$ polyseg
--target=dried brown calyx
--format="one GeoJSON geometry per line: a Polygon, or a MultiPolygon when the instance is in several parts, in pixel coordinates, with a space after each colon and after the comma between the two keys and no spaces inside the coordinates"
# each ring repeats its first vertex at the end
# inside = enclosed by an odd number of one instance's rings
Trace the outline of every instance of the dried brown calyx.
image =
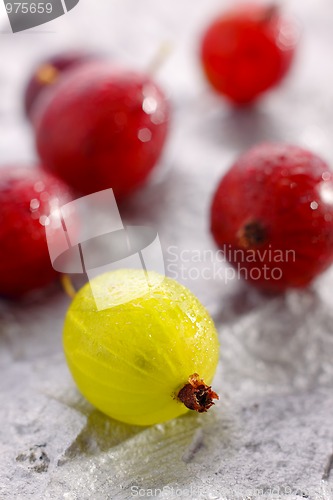
{"type": "Polygon", "coordinates": [[[260,246],[264,244],[267,240],[267,231],[265,227],[258,221],[250,221],[244,225],[241,229],[238,234],[238,238],[240,246],[247,249],[255,248],[260,246]]]}
{"type": "Polygon", "coordinates": [[[177,396],[180,401],[188,408],[192,410],[196,411],[200,413],[207,412],[210,407],[214,405],[214,399],[218,400],[219,396],[211,389],[211,386],[207,386],[197,373],[190,376],[188,382],[179,392],[177,396]]]}
{"type": "Polygon", "coordinates": [[[51,64],[44,64],[39,68],[37,73],[36,75],[36,79],[39,83],[48,85],[53,83],[58,79],[59,73],[57,69],[51,64]]]}

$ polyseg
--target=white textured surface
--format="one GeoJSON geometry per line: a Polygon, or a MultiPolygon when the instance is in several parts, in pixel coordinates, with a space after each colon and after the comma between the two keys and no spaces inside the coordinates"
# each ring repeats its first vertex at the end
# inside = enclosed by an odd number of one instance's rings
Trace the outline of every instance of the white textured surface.
{"type": "MultiPolygon", "coordinates": [[[[327,464],[333,449],[333,326],[332,297],[333,271],[327,273],[309,290],[276,298],[265,298],[238,282],[225,284],[219,279],[188,279],[192,267],[216,269],[217,263],[209,262],[185,262],[181,280],[194,291],[208,308],[216,321],[221,337],[221,361],[215,384],[222,397],[220,403],[206,416],[191,415],[148,429],[130,427],[110,420],[95,410],[78,395],[65,365],[61,345],[62,320],[69,301],[55,289],[45,299],[14,305],[0,303],[0,396],[0,499],[129,499],[138,489],[162,489],[158,498],[233,499],[303,498],[333,500],[333,474],[328,478],[327,464]]],[[[99,0],[81,0],[79,6],[69,15],[41,28],[33,34],[0,33],[0,162],[30,161],[34,158],[31,133],[20,113],[20,92],[25,76],[35,59],[59,49],[80,45],[102,50],[141,68],[147,67],[161,43],[170,42],[174,50],[157,77],[169,93],[174,106],[174,124],[168,148],[156,179],[121,210],[126,223],[156,225],[161,238],[170,275],[175,273],[169,247],[176,246],[172,251],[214,249],[208,230],[207,213],[211,195],[217,180],[233,158],[250,144],[266,139],[291,141],[312,148],[333,164],[333,96],[332,33],[333,7],[331,0],[291,0],[286,6],[302,23],[302,43],[295,69],[283,86],[265,98],[254,110],[235,111],[211,94],[200,74],[196,59],[196,43],[204,22],[221,6],[221,1],[99,0]]]]}

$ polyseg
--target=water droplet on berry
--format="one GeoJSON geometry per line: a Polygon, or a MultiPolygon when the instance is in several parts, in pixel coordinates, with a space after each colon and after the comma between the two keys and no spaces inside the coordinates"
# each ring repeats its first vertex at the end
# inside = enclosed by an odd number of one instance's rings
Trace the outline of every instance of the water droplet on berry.
{"type": "Polygon", "coordinates": [[[42,226],[46,226],[49,225],[50,222],[48,217],[46,215],[42,215],[39,219],[39,221],[42,226]]]}
{"type": "Polygon", "coordinates": [[[320,196],[323,201],[328,204],[333,204],[333,189],[331,185],[324,183],[322,183],[319,188],[320,196]]]}
{"type": "Polygon", "coordinates": [[[143,101],[142,108],[145,113],[149,115],[155,113],[155,112],[157,108],[157,102],[155,98],[153,97],[146,97],[143,101]]]}
{"type": "Polygon", "coordinates": [[[317,210],[319,205],[318,204],[318,203],[314,201],[312,202],[311,202],[310,206],[312,210],[317,210]]]}
{"type": "Polygon", "coordinates": [[[161,111],[157,111],[157,112],[151,115],[151,122],[156,125],[162,124],[166,119],[166,115],[165,113],[161,111]]]}
{"type": "Polygon", "coordinates": [[[55,229],[60,229],[58,228],[62,227],[62,215],[60,209],[56,208],[51,208],[52,215],[52,219],[48,218],[48,222],[44,225],[50,225],[48,224],[52,223],[52,228],[55,229]]]}
{"type": "Polygon", "coordinates": [[[35,183],[34,188],[35,191],[39,193],[43,191],[45,189],[45,185],[42,181],[38,181],[40,182],[35,183]]]}
{"type": "Polygon", "coordinates": [[[152,134],[150,130],[146,128],[142,129],[140,129],[138,133],[138,137],[140,141],[145,143],[150,141],[152,137],[152,134]]]}
{"type": "Polygon", "coordinates": [[[31,211],[35,211],[39,208],[40,204],[40,203],[38,199],[32,199],[30,203],[30,207],[31,211]]]}

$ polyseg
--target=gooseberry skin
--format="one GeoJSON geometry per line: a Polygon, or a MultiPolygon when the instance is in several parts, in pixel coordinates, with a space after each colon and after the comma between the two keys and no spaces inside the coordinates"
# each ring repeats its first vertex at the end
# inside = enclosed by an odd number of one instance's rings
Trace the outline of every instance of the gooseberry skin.
{"type": "Polygon", "coordinates": [[[45,230],[46,219],[50,212],[51,208],[65,204],[72,199],[69,188],[60,180],[38,168],[20,167],[12,167],[0,168],[0,295],[9,298],[18,298],[32,290],[40,288],[56,280],[59,275],[52,267],[47,246],[45,230]]]}
{"type": "Polygon", "coordinates": [[[91,60],[93,56],[90,54],[75,52],[68,52],[60,54],[54,55],[39,63],[36,68],[35,68],[26,85],[24,96],[24,107],[26,115],[30,120],[35,106],[35,105],[45,90],[49,90],[53,86],[58,83],[63,74],[70,70],[91,60]]]}
{"type": "Polygon", "coordinates": [[[114,294],[116,302],[113,307],[97,311],[90,285],[85,285],[76,295],[67,313],[63,334],[64,348],[69,368],[80,391],[95,407],[116,420],[136,425],[151,425],[169,420],[186,413],[188,409],[177,399],[177,394],[192,374],[197,373],[208,383],[212,381],[218,361],[219,348],[217,334],[213,322],[204,308],[192,293],[174,280],[166,278],[161,282],[161,276],[149,271],[150,290],[139,297],[139,293],[145,281],[144,272],[137,270],[120,270],[98,276],[93,280],[94,293],[100,296],[114,294]],[[129,301],[123,304],[123,296],[129,301]]]}
{"type": "Polygon", "coordinates": [[[225,256],[248,282],[260,288],[280,292],[290,288],[304,288],[317,276],[328,268],[333,263],[333,176],[327,164],[316,155],[302,148],[290,145],[265,143],[254,147],[241,156],[224,176],[218,186],[211,207],[211,231],[218,246],[225,251],[225,256]],[[283,275],[278,271],[272,272],[274,268],[280,269],[283,275]],[[264,266],[268,266],[271,271],[265,271],[264,266]]]}
{"type": "Polygon", "coordinates": [[[204,35],[201,46],[201,59],[205,75],[210,83],[217,92],[222,94],[236,104],[245,105],[252,102],[265,92],[279,83],[289,70],[293,61],[298,38],[297,31],[295,24],[281,15],[277,6],[257,4],[241,4],[224,13],[210,25],[204,35]]]}
{"type": "Polygon", "coordinates": [[[74,189],[83,194],[88,194],[112,187],[119,201],[143,184],[160,157],[168,131],[169,105],[163,93],[150,76],[104,63],[91,63],[70,72],[59,84],[52,94],[52,98],[37,110],[35,118],[36,142],[37,148],[45,168],[61,177],[74,189]]]}

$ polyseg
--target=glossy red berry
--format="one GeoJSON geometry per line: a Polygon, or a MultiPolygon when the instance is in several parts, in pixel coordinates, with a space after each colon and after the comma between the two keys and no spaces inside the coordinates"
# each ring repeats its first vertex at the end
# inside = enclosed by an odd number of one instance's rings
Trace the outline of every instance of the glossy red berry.
{"type": "Polygon", "coordinates": [[[37,113],[35,124],[37,148],[45,168],[55,173],[65,180],[76,190],[84,194],[95,192],[112,187],[118,199],[125,197],[144,182],[159,158],[167,135],[169,115],[169,105],[162,92],[149,76],[133,71],[116,68],[106,64],[90,64],[74,70],[62,80],[52,94],[52,98],[37,113]]]}
{"type": "Polygon", "coordinates": [[[71,200],[71,196],[68,188],[63,182],[37,168],[17,167],[6,167],[0,169],[0,296],[13,298],[21,296],[27,292],[44,286],[56,279],[58,275],[52,268],[46,242],[45,227],[50,210],[71,200]]]}
{"type": "Polygon", "coordinates": [[[261,94],[280,82],[290,68],[293,58],[298,37],[295,24],[281,16],[278,6],[255,4],[245,4],[235,7],[222,15],[210,25],[203,38],[201,50],[201,57],[204,70],[208,80],[215,89],[235,103],[242,105],[252,102],[261,94]]]}
{"type": "Polygon", "coordinates": [[[59,54],[51,57],[41,62],[34,70],[26,86],[24,97],[24,106],[26,114],[30,119],[35,105],[35,104],[44,91],[54,86],[59,80],[63,74],[70,70],[91,60],[93,56],[90,54],[74,52],[69,52],[67,53],[59,54]]]}
{"type": "Polygon", "coordinates": [[[306,286],[320,273],[333,263],[333,175],[325,162],[316,155],[299,147],[282,144],[273,144],[267,143],[255,147],[240,157],[222,179],[214,196],[211,211],[211,230],[218,246],[224,251],[226,259],[234,266],[239,275],[258,287],[279,291],[292,287],[301,288],[306,286]]]}

